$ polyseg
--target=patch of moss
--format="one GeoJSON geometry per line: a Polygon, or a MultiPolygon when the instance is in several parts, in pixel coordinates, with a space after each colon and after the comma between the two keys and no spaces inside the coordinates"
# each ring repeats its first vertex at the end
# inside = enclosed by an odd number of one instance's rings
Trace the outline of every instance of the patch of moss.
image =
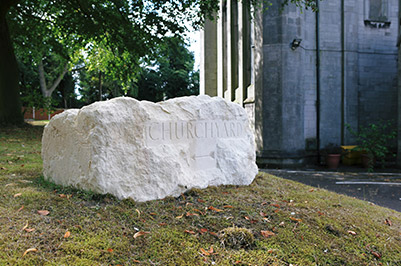
{"type": "Polygon", "coordinates": [[[223,229],[220,233],[219,237],[221,245],[224,247],[235,249],[246,249],[251,247],[254,246],[254,242],[255,240],[252,232],[248,229],[244,228],[233,227],[230,227],[223,229]]]}

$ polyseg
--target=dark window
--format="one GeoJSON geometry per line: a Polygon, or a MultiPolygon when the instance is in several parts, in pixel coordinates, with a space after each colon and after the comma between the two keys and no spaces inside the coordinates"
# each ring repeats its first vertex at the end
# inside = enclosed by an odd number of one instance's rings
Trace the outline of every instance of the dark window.
{"type": "Polygon", "coordinates": [[[374,21],[380,22],[384,22],[388,21],[388,13],[387,15],[388,9],[388,5],[387,0],[370,0],[369,3],[369,20],[374,21]]]}

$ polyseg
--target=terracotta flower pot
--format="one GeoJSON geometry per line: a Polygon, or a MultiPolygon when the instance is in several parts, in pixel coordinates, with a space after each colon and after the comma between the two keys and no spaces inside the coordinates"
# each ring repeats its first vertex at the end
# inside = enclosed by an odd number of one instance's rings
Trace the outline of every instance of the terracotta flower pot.
{"type": "Polygon", "coordinates": [[[340,154],[327,154],[326,159],[326,163],[329,169],[336,169],[338,168],[341,156],[340,154]]]}

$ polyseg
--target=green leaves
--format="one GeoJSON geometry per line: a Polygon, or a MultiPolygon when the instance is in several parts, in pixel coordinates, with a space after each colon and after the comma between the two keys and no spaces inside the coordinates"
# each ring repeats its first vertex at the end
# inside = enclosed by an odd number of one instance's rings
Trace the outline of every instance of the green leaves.
{"type": "MultiPolygon", "coordinates": [[[[48,0],[7,0],[0,3],[0,12],[7,13],[7,19],[16,56],[23,69],[19,85],[27,103],[38,102],[29,94],[37,94],[38,88],[42,84],[37,84],[39,62],[43,62],[45,72],[44,76],[49,88],[55,87],[50,84],[60,84],[65,86],[61,91],[63,103],[67,105],[67,95],[74,96],[74,86],[71,74],[66,76],[69,80],[65,84],[57,82],[65,71],[64,67],[68,64],[70,73],[74,68],[87,68],[88,72],[82,75],[90,79],[82,83],[89,86],[83,89],[93,92],[93,87],[97,87],[96,101],[102,97],[102,87],[109,88],[109,98],[124,95],[138,96],[143,85],[151,90],[150,95],[141,95],[145,99],[158,100],[197,93],[199,73],[193,71],[193,57],[185,48],[182,39],[191,24],[196,28],[202,25],[206,18],[213,18],[219,8],[220,0],[48,0]],[[146,60],[150,69],[141,70],[146,60]],[[147,59],[154,60],[150,64],[147,59]],[[152,67],[158,68],[157,73],[152,67]]],[[[6,76],[14,77],[14,85],[11,90],[10,102],[18,103],[19,98],[16,66],[6,76]]],[[[315,1],[305,0],[286,0],[285,3],[294,3],[308,7],[313,7],[315,1]]],[[[265,0],[242,0],[247,5],[263,5],[265,0]]],[[[1,85],[0,90],[9,90],[9,85],[1,85]]]]}
{"type": "Polygon", "coordinates": [[[143,100],[158,101],[165,99],[195,94],[198,92],[198,73],[193,71],[194,63],[194,58],[193,53],[189,52],[184,41],[180,38],[176,37],[172,37],[167,39],[157,47],[157,57],[153,58],[149,58],[139,77],[137,84],[138,90],[138,98],[143,100]]]}
{"type": "MultiPolygon", "coordinates": [[[[396,137],[396,131],[391,121],[380,121],[377,123],[372,123],[366,126],[361,126],[358,131],[354,131],[348,123],[346,126],[347,130],[354,136],[355,136],[359,146],[358,145],[357,149],[365,152],[372,158],[374,158],[382,162],[383,164],[386,157],[389,152],[389,141],[396,137]]],[[[374,160],[369,160],[371,161],[370,170],[372,170],[374,160]]]]}
{"type": "MultiPolygon", "coordinates": [[[[199,3],[193,0],[170,0],[166,1],[154,0],[139,1],[111,0],[68,0],[64,1],[56,0],[22,0],[11,8],[8,14],[11,36],[18,60],[28,72],[23,72],[26,78],[30,77],[23,86],[27,91],[26,95],[32,94],[39,85],[34,83],[38,78],[37,70],[39,62],[43,62],[45,72],[44,77],[48,84],[52,84],[63,71],[64,66],[69,62],[70,69],[85,67],[91,77],[100,77],[96,85],[102,87],[104,82],[115,83],[119,85],[112,84],[114,97],[124,94],[130,94],[136,97],[137,89],[131,85],[136,82],[141,68],[141,59],[146,57],[153,58],[159,58],[160,47],[165,45],[164,41],[169,36],[178,36],[184,34],[189,21],[197,21],[196,8],[199,3]]],[[[186,73],[180,72],[171,75],[184,77],[186,73]]],[[[33,98],[28,100],[33,103],[33,98]]],[[[100,91],[96,99],[99,99],[100,91]]]]}

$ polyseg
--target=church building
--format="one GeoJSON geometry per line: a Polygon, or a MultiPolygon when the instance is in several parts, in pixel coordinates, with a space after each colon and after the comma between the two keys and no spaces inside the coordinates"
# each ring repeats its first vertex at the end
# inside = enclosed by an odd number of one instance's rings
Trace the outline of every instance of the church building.
{"type": "MultiPolygon", "coordinates": [[[[327,0],[317,1],[318,11],[305,10],[290,4],[283,7],[280,0],[272,0],[259,7],[249,7],[245,5],[247,1],[227,0],[220,0],[220,9],[214,21],[206,21],[202,37],[201,76],[200,74],[201,94],[219,96],[244,106],[250,116],[256,139],[258,163],[263,166],[293,166],[316,162],[320,151],[331,143],[337,145],[348,145],[355,144],[355,138],[346,130],[346,125],[350,125],[353,129],[372,123],[391,120],[400,132],[401,89],[398,85],[397,77],[399,33],[399,0],[327,0]]],[[[401,164],[401,140],[398,136],[398,159],[401,164]]],[[[397,144],[394,140],[393,149],[397,149],[397,144]]]]}

